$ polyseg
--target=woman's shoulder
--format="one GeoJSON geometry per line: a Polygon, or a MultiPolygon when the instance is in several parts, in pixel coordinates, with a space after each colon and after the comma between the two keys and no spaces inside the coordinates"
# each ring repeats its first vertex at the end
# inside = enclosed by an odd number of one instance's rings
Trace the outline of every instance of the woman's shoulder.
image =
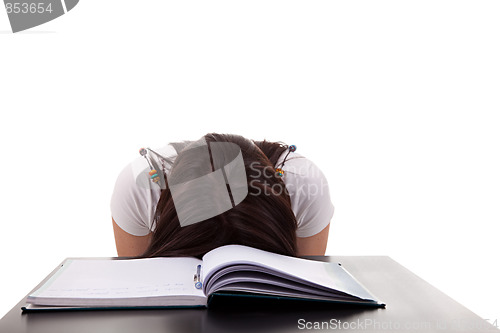
{"type": "MultiPolygon", "coordinates": [[[[146,159],[138,154],[133,160],[126,164],[116,178],[115,185],[112,193],[110,205],[112,215],[115,221],[122,229],[131,234],[136,235],[143,235],[148,233],[152,225],[155,209],[160,196],[161,191],[159,187],[153,185],[149,177],[149,165],[146,159]]],[[[175,149],[172,146],[168,145],[153,150],[161,155],[170,157],[176,153],[175,149]]],[[[159,164],[158,157],[152,156],[159,164]]]]}
{"type": "Polygon", "coordinates": [[[295,154],[286,160],[282,168],[284,172],[283,180],[292,199],[292,203],[299,204],[303,206],[312,200],[316,200],[322,198],[325,200],[329,200],[329,187],[327,179],[321,169],[311,160],[299,154],[295,154]]]}
{"type": "Polygon", "coordinates": [[[330,221],[333,215],[334,208],[330,196],[330,191],[328,182],[324,174],[318,166],[311,160],[299,154],[293,153],[289,155],[282,168],[284,172],[283,180],[290,196],[291,205],[297,219],[298,224],[297,237],[309,237],[321,231],[330,221]]]}
{"type": "Polygon", "coordinates": [[[307,182],[318,180],[325,179],[324,173],[321,170],[313,161],[306,157],[300,154],[294,152],[290,154],[286,158],[286,154],[283,154],[278,161],[278,166],[282,165],[281,166],[285,173],[284,181],[291,180],[307,182]]]}

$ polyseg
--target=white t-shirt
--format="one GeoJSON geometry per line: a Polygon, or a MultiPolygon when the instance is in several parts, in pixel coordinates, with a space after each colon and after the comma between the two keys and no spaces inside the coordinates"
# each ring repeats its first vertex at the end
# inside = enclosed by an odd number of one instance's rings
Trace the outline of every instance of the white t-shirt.
{"type": "MultiPolygon", "coordinates": [[[[290,195],[292,209],[298,222],[297,237],[308,237],[317,234],[327,226],[333,216],[334,208],[330,198],[328,183],[323,173],[314,163],[293,151],[288,157],[283,167],[284,173],[283,180],[290,195]]],[[[111,199],[110,205],[112,217],[121,229],[132,235],[143,236],[154,230],[153,221],[157,203],[160,197],[160,187],[150,181],[148,174],[144,170],[150,171],[145,157],[138,156],[135,160],[127,165],[118,176],[111,199]]],[[[170,145],[154,150],[163,156],[175,159],[176,150],[170,145]]],[[[281,163],[287,152],[285,151],[279,159],[277,165],[281,163]]]]}

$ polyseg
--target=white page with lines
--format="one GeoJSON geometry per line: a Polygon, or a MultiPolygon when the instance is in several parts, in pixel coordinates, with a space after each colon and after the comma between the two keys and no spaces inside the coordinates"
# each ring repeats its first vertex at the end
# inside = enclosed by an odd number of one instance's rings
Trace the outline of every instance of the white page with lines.
{"type": "Polygon", "coordinates": [[[204,297],[203,291],[195,288],[193,278],[196,271],[197,265],[201,264],[201,260],[194,258],[159,258],[118,260],[78,259],[65,261],[63,265],[44,285],[30,296],[62,298],[105,298],[109,299],[124,298],[170,296],[197,296],[204,297]]]}

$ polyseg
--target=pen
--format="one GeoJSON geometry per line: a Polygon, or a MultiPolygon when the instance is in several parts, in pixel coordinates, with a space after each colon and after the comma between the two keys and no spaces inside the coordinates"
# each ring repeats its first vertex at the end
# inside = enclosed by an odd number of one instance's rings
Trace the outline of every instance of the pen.
{"type": "Polygon", "coordinates": [[[196,274],[194,276],[195,287],[196,289],[200,289],[202,288],[201,275],[201,265],[198,265],[197,268],[196,274]]]}

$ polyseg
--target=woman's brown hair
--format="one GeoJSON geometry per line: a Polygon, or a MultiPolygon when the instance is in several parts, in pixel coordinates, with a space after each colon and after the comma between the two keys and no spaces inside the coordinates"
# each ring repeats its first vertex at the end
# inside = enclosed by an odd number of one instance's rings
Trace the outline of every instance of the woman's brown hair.
{"type": "MultiPolygon", "coordinates": [[[[297,254],[296,236],[297,222],[291,207],[289,195],[281,178],[276,176],[274,170],[279,158],[288,147],[280,143],[264,141],[252,141],[238,135],[220,134],[212,133],[204,136],[205,141],[209,146],[211,142],[229,142],[238,145],[241,151],[246,173],[248,188],[248,194],[242,202],[225,212],[216,216],[191,225],[181,226],[174,204],[171,192],[167,182],[166,189],[162,190],[155,214],[155,225],[149,247],[141,257],[174,256],[192,256],[200,258],[209,251],[220,246],[231,244],[237,244],[249,246],[276,253],[292,256],[297,254]]],[[[185,172],[193,162],[190,158],[185,158],[181,149],[170,171],[169,178],[177,172],[185,172]]]]}

